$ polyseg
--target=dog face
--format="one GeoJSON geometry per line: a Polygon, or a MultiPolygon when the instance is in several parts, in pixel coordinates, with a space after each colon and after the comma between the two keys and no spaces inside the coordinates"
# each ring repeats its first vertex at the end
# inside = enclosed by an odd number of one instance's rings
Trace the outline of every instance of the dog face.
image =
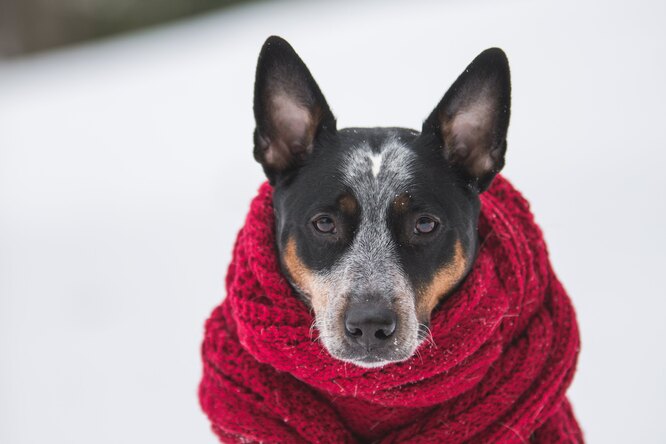
{"type": "Polygon", "coordinates": [[[313,311],[321,342],[333,357],[364,367],[374,367],[408,359],[426,337],[432,311],[462,281],[470,269],[477,251],[477,225],[480,206],[479,196],[503,167],[510,105],[510,83],[508,63],[501,49],[487,49],[467,67],[424,123],[421,132],[398,128],[351,128],[338,130],[333,114],[308,69],[286,41],[271,36],[262,47],[256,74],[254,109],[256,122],[254,155],[274,187],[274,208],[276,219],[276,240],[283,273],[313,311]]]}

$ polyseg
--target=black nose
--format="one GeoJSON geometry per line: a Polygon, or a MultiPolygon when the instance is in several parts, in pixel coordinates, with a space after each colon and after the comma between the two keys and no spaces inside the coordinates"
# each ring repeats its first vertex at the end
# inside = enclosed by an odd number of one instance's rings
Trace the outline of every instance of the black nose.
{"type": "Polygon", "coordinates": [[[395,333],[397,316],[392,310],[377,304],[360,303],[351,305],[347,310],[345,316],[345,329],[347,335],[368,348],[381,345],[395,333]]]}

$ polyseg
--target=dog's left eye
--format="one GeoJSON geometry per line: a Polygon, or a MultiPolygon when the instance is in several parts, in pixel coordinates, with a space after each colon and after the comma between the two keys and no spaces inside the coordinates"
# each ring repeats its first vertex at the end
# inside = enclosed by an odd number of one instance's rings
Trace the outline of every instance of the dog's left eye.
{"type": "Polygon", "coordinates": [[[331,217],[325,216],[320,216],[313,221],[313,225],[317,231],[326,234],[334,234],[336,231],[335,223],[331,217]]]}
{"type": "Polygon", "coordinates": [[[429,217],[424,216],[417,219],[415,224],[414,231],[415,234],[427,234],[431,233],[435,230],[439,223],[433,219],[429,217]]]}

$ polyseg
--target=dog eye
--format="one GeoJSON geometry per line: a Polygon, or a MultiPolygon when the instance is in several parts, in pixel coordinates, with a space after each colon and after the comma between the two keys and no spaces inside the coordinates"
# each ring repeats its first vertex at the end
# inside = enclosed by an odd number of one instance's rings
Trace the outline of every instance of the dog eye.
{"type": "Polygon", "coordinates": [[[313,225],[317,231],[321,233],[328,234],[335,234],[336,230],[335,224],[332,218],[328,216],[320,216],[313,221],[313,225]]]}
{"type": "Polygon", "coordinates": [[[415,234],[427,234],[431,233],[435,230],[439,223],[432,218],[423,216],[418,219],[415,224],[414,231],[415,234]]]}

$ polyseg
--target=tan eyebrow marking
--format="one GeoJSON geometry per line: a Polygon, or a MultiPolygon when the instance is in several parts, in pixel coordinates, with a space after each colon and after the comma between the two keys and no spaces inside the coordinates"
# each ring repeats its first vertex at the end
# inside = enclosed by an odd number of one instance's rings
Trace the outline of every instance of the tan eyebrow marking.
{"type": "Polygon", "coordinates": [[[358,208],[358,203],[354,197],[350,194],[343,194],[338,200],[338,204],[341,209],[345,214],[350,215],[355,214],[358,208]]]}
{"type": "Polygon", "coordinates": [[[407,192],[403,192],[395,197],[392,203],[392,206],[395,213],[401,214],[407,211],[409,207],[410,200],[410,196],[407,192]]]}

